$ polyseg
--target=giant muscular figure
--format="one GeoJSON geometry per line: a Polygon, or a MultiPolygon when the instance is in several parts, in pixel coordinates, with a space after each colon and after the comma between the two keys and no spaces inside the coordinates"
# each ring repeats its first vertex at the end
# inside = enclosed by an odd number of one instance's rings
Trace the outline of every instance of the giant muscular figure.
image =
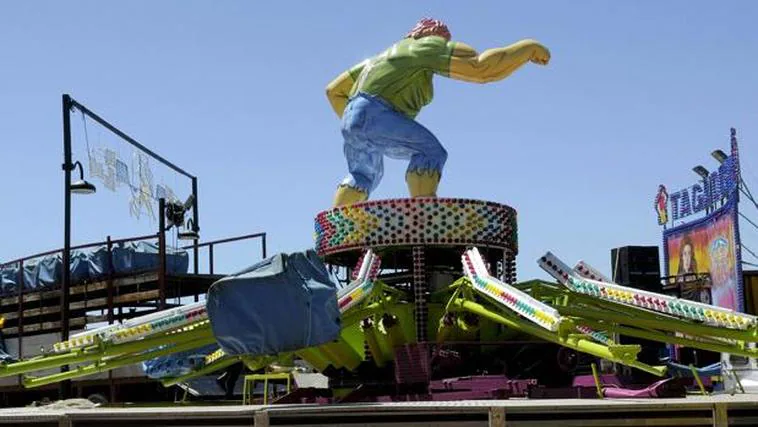
{"type": "Polygon", "coordinates": [[[451,35],[445,24],[438,20],[422,19],[403,40],[399,41],[377,56],[361,62],[339,76],[327,86],[327,95],[333,109],[342,120],[342,132],[344,139],[344,154],[347,161],[349,173],[339,186],[334,199],[334,206],[349,204],[366,200],[383,176],[383,157],[410,160],[405,177],[411,197],[435,197],[447,153],[435,136],[414,119],[421,109],[432,101],[433,93],[433,76],[439,75],[469,82],[486,83],[503,79],[528,62],[545,65],[550,61],[549,50],[534,40],[526,39],[505,47],[489,49],[479,54],[471,47],[463,43],[451,41],[451,35]]]}

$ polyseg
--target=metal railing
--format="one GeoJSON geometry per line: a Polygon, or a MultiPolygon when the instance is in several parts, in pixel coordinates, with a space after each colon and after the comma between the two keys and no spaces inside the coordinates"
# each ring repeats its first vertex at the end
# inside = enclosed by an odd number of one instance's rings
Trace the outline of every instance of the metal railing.
{"type": "Polygon", "coordinates": [[[193,249],[194,257],[194,262],[193,269],[195,274],[199,274],[199,249],[206,247],[208,248],[208,258],[209,274],[214,274],[214,262],[215,258],[214,253],[214,247],[223,244],[258,238],[261,238],[261,251],[263,260],[267,257],[267,249],[266,234],[265,232],[261,232],[229,238],[227,238],[201,243],[197,243],[181,247],[181,249],[193,249]]]}
{"type": "MultiPolygon", "coordinates": [[[[167,250],[164,237],[158,233],[153,234],[114,239],[107,235],[106,240],[78,245],[70,247],[72,251],[105,246],[107,253],[107,263],[104,274],[95,280],[105,282],[107,295],[106,300],[107,312],[106,319],[109,324],[115,322],[115,289],[114,282],[120,275],[115,272],[113,265],[113,250],[115,246],[127,243],[154,240],[158,240],[158,251],[159,263],[157,269],[144,270],[139,273],[156,271],[159,289],[157,308],[165,307],[167,275],[167,250]]],[[[49,256],[63,253],[63,247],[30,255],[0,263],[0,269],[11,267],[17,267],[17,286],[14,292],[4,293],[0,298],[17,297],[17,312],[16,317],[17,331],[16,335],[19,339],[19,349],[21,340],[24,335],[24,312],[25,294],[40,292],[40,304],[42,304],[42,293],[61,289],[60,277],[56,277],[52,286],[41,287],[33,290],[25,288],[25,266],[30,264],[34,260],[49,256]]],[[[210,275],[214,275],[214,265],[215,261],[214,248],[224,244],[260,238],[262,257],[266,259],[266,233],[262,232],[215,240],[201,243],[196,241],[191,245],[179,248],[184,250],[192,249],[193,257],[193,269],[191,274],[199,275],[199,255],[200,249],[207,247],[209,251],[209,263],[210,275]]],[[[80,281],[74,284],[90,283],[91,279],[84,281],[80,281]]],[[[70,311],[70,306],[62,309],[70,311]]],[[[199,299],[196,294],[195,300],[199,299]]]]}
{"type": "MultiPolygon", "coordinates": [[[[105,241],[84,244],[71,247],[71,251],[90,248],[100,246],[107,244],[120,244],[129,242],[149,240],[158,238],[157,235],[152,234],[150,235],[146,235],[112,240],[109,235],[105,241]]],[[[38,258],[63,252],[63,248],[60,248],[39,253],[0,263],[0,268],[4,268],[16,264],[22,263],[29,260],[38,258]]]]}
{"type": "Polygon", "coordinates": [[[189,426],[212,425],[268,427],[275,425],[343,426],[376,425],[391,427],[408,427],[417,425],[438,426],[488,426],[495,427],[544,425],[549,426],[565,426],[601,425],[612,427],[647,426],[654,425],[664,427],[701,426],[754,425],[758,422],[758,400],[755,395],[737,395],[675,399],[584,399],[516,400],[429,402],[402,402],[337,405],[312,405],[189,406],[128,408],[64,409],[17,408],[0,414],[0,423],[30,426],[46,426],[89,427],[98,425],[125,426],[139,425],[146,427],[165,425],[185,425],[189,426]]]}

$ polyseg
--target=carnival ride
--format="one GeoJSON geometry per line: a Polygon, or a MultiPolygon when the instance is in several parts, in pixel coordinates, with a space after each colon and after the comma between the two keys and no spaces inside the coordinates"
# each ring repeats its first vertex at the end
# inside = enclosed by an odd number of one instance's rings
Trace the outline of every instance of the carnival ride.
{"type": "MultiPolygon", "coordinates": [[[[0,361],[0,378],[21,375],[24,388],[36,388],[141,363],[147,375],[168,387],[242,363],[251,371],[293,366],[296,359],[330,379],[328,389],[299,387],[276,402],[342,402],[399,400],[451,400],[500,398],[512,396],[553,397],[541,386],[560,387],[582,383],[581,357],[588,357],[593,377],[590,395],[605,397],[661,397],[682,393],[674,379],[691,373],[703,390],[700,375],[724,374],[719,365],[698,368],[641,356],[642,346],[622,340],[629,337],[751,358],[758,358],[758,317],[668,295],[616,284],[582,260],[572,268],[549,251],[536,261],[554,280],[516,281],[517,216],[514,208],[491,201],[435,197],[447,153],[434,136],[412,119],[431,99],[433,73],[480,83],[502,79],[529,62],[546,65],[551,57],[546,47],[530,39],[478,54],[465,44],[452,42],[445,24],[425,18],[393,48],[344,72],[328,86],[327,95],[343,123],[349,174],[337,190],[334,206],[315,217],[315,250],[267,257],[260,263],[215,281],[207,291],[207,300],[169,308],[68,336],[68,321],[61,323],[66,339],[46,347],[41,355],[17,361],[9,354],[0,361]],[[366,200],[381,178],[383,154],[411,161],[406,176],[411,199],[366,200]],[[604,360],[646,373],[657,382],[633,389],[597,373],[596,360],[604,360]],[[388,137],[390,131],[400,129],[402,136],[388,137]]],[[[165,226],[183,224],[183,212],[193,206],[192,236],[197,239],[196,178],[174,167],[191,179],[193,197],[169,213],[162,197],[159,202],[159,261],[164,276],[166,272],[165,226]]],[[[65,95],[64,124],[74,106],[136,147],[171,165],[65,95]]],[[[19,314],[23,307],[24,262],[7,276],[17,279],[19,314]]],[[[54,256],[43,272],[55,271],[62,264],[76,276],[67,248],[60,262],[54,256]]],[[[154,293],[164,308],[166,277],[161,277],[154,293]]],[[[64,275],[61,309],[68,314],[68,275],[64,275]]],[[[114,262],[87,255],[97,272],[114,262]]],[[[64,130],[65,152],[70,153],[70,130],[64,130]]],[[[113,300],[111,295],[100,303],[109,306],[112,319],[113,300]]],[[[104,247],[111,258],[111,241],[104,247]]]]}
{"type": "MultiPolygon", "coordinates": [[[[326,288],[333,300],[324,310],[339,310],[338,335],[306,347],[279,347],[279,351],[241,354],[238,349],[230,350],[228,337],[219,337],[213,327],[214,315],[205,301],[168,309],[73,335],[68,341],[56,343],[39,357],[0,364],[0,377],[23,374],[23,385],[29,389],[137,363],[172,360],[173,367],[155,375],[166,387],[220,370],[241,361],[252,371],[300,358],[331,380],[328,392],[299,389],[279,401],[297,402],[323,398],[333,401],[353,401],[414,396],[437,399],[491,398],[524,394],[524,375],[508,360],[508,350],[540,342],[634,368],[657,377],[667,377],[667,364],[638,361],[639,345],[618,344],[620,335],[748,357],[758,357],[758,317],[722,308],[614,284],[583,261],[572,268],[548,251],[537,262],[556,282],[537,280],[515,283],[515,258],[517,251],[516,211],[506,205],[469,199],[417,198],[371,201],[332,208],[316,216],[316,253],[309,258],[346,271],[351,281],[343,287],[334,282],[326,288]],[[42,371],[69,365],[71,369],[51,374],[42,371]]],[[[607,386],[600,394],[617,397],[665,395],[663,381],[635,392],[607,386]]],[[[229,282],[225,286],[250,298],[239,303],[252,304],[269,290],[266,285],[244,287],[245,282],[229,282]]],[[[280,317],[260,318],[260,322],[287,326],[297,334],[301,325],[293,325],[284,312],[280,317]]],[[[530,385],[562,382],[551,372],[530,380],[530,385]]],[[[242,324],[241,329],[265,329],[270,325],[242,324]]],[[[279,302],[278,308],[295,307],[296,301],[279,302]]],[[[672,373],[682,368],[670,363],[672,373]]],[[[256,339],[273,339],[262,333],[256,339]]],[[[318,322],[305,326],[319,329],[318,322]]],[[[255,267],[245,274],[256,275],[255,267]]]]}

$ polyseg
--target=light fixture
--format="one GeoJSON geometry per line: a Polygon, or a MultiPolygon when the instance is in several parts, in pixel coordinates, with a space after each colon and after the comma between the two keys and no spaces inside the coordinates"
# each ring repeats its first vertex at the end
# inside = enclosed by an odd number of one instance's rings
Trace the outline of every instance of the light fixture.
{"type": "Polygon", "coordinates": [[[187,222],[184,231],[180,231],[177,236],[179,240],[195,240],[199,239],[199,234],[194,225],[194,221],[190,218],[187,222]]]}
{"type": "Polygon", "coordinates": [[[715,150],[711,153],[711,156],[715,159],[721,164],[728,158],[727,154],[723,151],[719,149],[715,150]]]}
{"type": "Polygon", "coordinates": [[[70,184],[70,192],[74,194],[92,194],[96,192],[96,187],[92,184],[85,180],[83,174],[83,168],[80,162],[76,161],[72,166],[72,170],[78,166],[79,170],[80,178],[79,180],[70,184]]]}
{"type": "Polygon", "coordinates": [[[710,173],[707,169],[700,165],[697,166],[695,166],[692,170],[704,179],[708,177],[710,173]]]}

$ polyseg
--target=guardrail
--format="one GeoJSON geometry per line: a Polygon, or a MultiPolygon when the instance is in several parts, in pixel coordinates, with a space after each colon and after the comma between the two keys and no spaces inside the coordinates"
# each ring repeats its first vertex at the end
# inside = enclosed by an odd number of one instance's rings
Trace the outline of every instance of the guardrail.
{"type": "Polygon", "coordinates": [[[0,410],[0,423],[29,426],[43,426],[91,427],[102,425],[117,427],[137,425],[148,427],[161,425],[204,426],[210,425],[267,427],[272,426],[382,426],[386,427],[435,426],[490,426],[494,427],[545,426],[571,427],[588,425],[613,427],[628,426],[705,426],[758,425],[758,396],[754,395],[721,396],[672,399],[597,400],[592,399],[464,401],[450,402],[405,402],[341,405],[202,406],[182,406],[155,408],[102,408],[79,410],[75,409],[27,408],[0,410]]]}
{"type": "MultiPolygon", "coordinates": [[[[108,264],[105,272],[97,281],[105,283],[107,295],[106,300],[107,313],[102,320],[106,321],[111,325],[115,320],[115,291],[114,281],[118,280],[119,275],[115,273],[112,263],[113,249],[117,246],[123,244],[144,241],[157,241],[159,262],[158,268],[140,272],[144,273],[157,272],[158,292],[157,308],[165,307],[167,275],[166,261],[167,253],[165,238],[160,233],[113,239],[108,235],[105,240],[72,246],[71,251],[106,246],[108,264]]],[[[17,298],[17,309],[14,319],[16,323],[16,335],[21,339],[24,335],[24,324],[25,312],[29,307],[25,307],[25,294],[30,295],[35,292],[40,293],[40,304],[42,304],[42,295],[50,291],[55,291],[61,288],[61,283],[59,278],[52,285],[33,290],[25,289],[24,266],[29,264],[34,260],[53,255],[62,254],[63,247],[26,256],[0,263],[0,269],[10,267],[18,267],[17,280],[18,285],[15,292],[7,293],[4,297],[17,298]]],[[[208,263],[211,276],[215,274],[214,267],[215,261],[214,248],[220,245],[247,240],[260,239],[262,256],[266,258],[266,233],[262,232],[203,242],[195,242],[191,245],[182,247],[181,249],[191,249],[193,256],[192,274],[200,274],[199,267],[200,250],[207,247],[209,251],[208,263]]],[[[196,294],[195,300],[199,299],[196,294]]]]}
{"type": "Polygon", "coordinates": [[[227,238],[206,242],[189,245],[181,247],[183,249],[193,249],[194,253],[194,273],[198,275],[199,269],[198,261],[199,259],[199,249],[202,248],[207,247],[209,252],[208,256],[209,270],[209,274],[214,274],[214,247],[223,244],[258,238],[261,238],[261,251],[263,260],[267,257],[267,251],[266,232],[236,236],[238,237],[227,238]]]}

